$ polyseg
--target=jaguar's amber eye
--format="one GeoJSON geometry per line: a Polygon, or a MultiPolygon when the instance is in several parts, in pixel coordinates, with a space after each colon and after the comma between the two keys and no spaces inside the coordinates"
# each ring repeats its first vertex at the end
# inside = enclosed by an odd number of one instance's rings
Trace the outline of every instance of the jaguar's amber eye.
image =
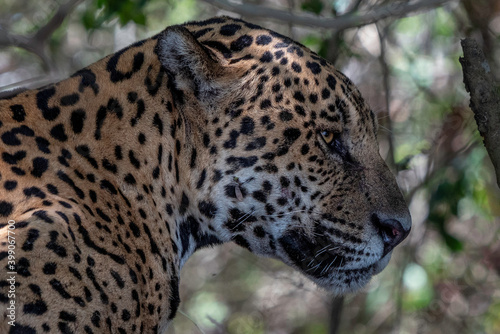
{"type": "Polygon", "coordinates": [[[333,132],[327,131],[321,131],[321,135],[326,144],[331,144],[334,139],[335,136],[334,136],[333,132]]]}

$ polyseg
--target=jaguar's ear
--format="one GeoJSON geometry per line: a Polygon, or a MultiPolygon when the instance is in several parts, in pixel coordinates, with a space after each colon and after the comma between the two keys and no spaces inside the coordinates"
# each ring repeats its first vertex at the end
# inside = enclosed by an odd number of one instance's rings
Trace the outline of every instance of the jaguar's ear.
{"type": "Polygon", "coordinates": [[[183,93],[192,92],[199,101],[203,103],[213,103],[216,96],[224,95],[223,88],[228,86],[224,84],[227,73],[222,65],[215,55],[210,55],[211,51],[198,42],[195,38],[185,27],[178,26],[168,28],[160,34],[157,49],[157,53],[162,65],[172,78],[176,89],[182,91],[183,93]]]}

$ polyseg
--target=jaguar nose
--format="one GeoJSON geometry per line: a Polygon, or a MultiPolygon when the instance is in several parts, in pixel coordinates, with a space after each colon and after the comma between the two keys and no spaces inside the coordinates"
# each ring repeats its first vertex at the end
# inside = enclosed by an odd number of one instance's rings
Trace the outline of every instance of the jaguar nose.
{"type": "Polygon", "coordinates": [[[377,228],[378,232],[382,239],[384,244],[384,256],[391,251],[407,237],[411,228],[405,229],[400,221],[395,219],[387,219],[381,220],[376,214],[372,214],[372,221],[373,225],[377,228]]]}

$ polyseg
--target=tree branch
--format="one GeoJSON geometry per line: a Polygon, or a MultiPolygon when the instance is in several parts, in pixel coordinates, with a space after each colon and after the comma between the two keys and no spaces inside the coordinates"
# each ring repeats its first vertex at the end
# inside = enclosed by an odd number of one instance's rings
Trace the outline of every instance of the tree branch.
{"type": "Polygon", "coordinates": [[[47,40],[53,33],[56,30],[61,26],[65,19],[82,0],[69,0],[58,8],[56,12],[50,20],[42,27],[37,31],[33,37],[35,39],[39,39],[43,41],[47,40]]]}
{"type": "Polygon", "coordinates": [[[362,13],[354,12],[332,18],[325,18],[307,14],[294,14],[287,11],[256,5],[235,3],[225,0],[202,0],[205,2],[226,10],[231,11],[244,16],[266,18],[278,20],[283,22],[314,27],[325,28],[336,30],[343,30],[349,28],[358,27],[376,22],[383,19],[390,17],[396,18],[403,17],[413,12],[435,8],[452,1],[456,2],[459,0],[422,0],[416,3],[398,2],[376,7],[366,12],[362,13]]]}
{"type": "Polygon", "coordinates": [[[58,8],[56,12],[50,20],[35,33],[28,36],[13,34],[7,31],[8,30],[0,26],[0,47],[5,47],[14,46],[22,48],[37,55],[50,70],[51,68],[50,57],[46,54],[45,45],[47,40],[52,35],[54,31],[60,27],[64,20],[79,3],[84,0],[69,0],[58,8]]]}
{"type": "Polygon", "coordinates": [[[31,37],[15,34],[10,33],[4,28],[0,26],[0,47],[5,47],[14,46],[18,47],[23,48],[40,56],[39,51],[37,46],[39,42],[33,41],[31,37]]]}
{"type": "Polygon", "coordinates": [[[483,52],[474,39],[467,38],[461,41],[464,57],[459,58],[463,71],[465,88],[471,95],[470,107],[474,113],[479,132],[483,138],[484,145],[488,153],[496,171],[497,184],[500,188],[500,150],[498,145],[500,142],[500,101],[499,86],[495,81],[492,74],[483,52]]]}

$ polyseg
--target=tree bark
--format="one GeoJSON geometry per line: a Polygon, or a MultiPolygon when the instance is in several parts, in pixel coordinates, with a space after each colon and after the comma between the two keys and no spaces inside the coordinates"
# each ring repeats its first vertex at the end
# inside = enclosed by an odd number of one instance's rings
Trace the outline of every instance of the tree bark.
{"type": "Polygon", "coordinates": [[[463,69],[465,89],[471,94],[470,107],[474,113],[479,132],[483,138],[483,142],[495,169],[498,187],[500,188],[500,96],[499,85],[494,79],[491,70],[483,52],[474,39],[467,38],[461,41],[464,56],[459,59],[463,69]]]}

